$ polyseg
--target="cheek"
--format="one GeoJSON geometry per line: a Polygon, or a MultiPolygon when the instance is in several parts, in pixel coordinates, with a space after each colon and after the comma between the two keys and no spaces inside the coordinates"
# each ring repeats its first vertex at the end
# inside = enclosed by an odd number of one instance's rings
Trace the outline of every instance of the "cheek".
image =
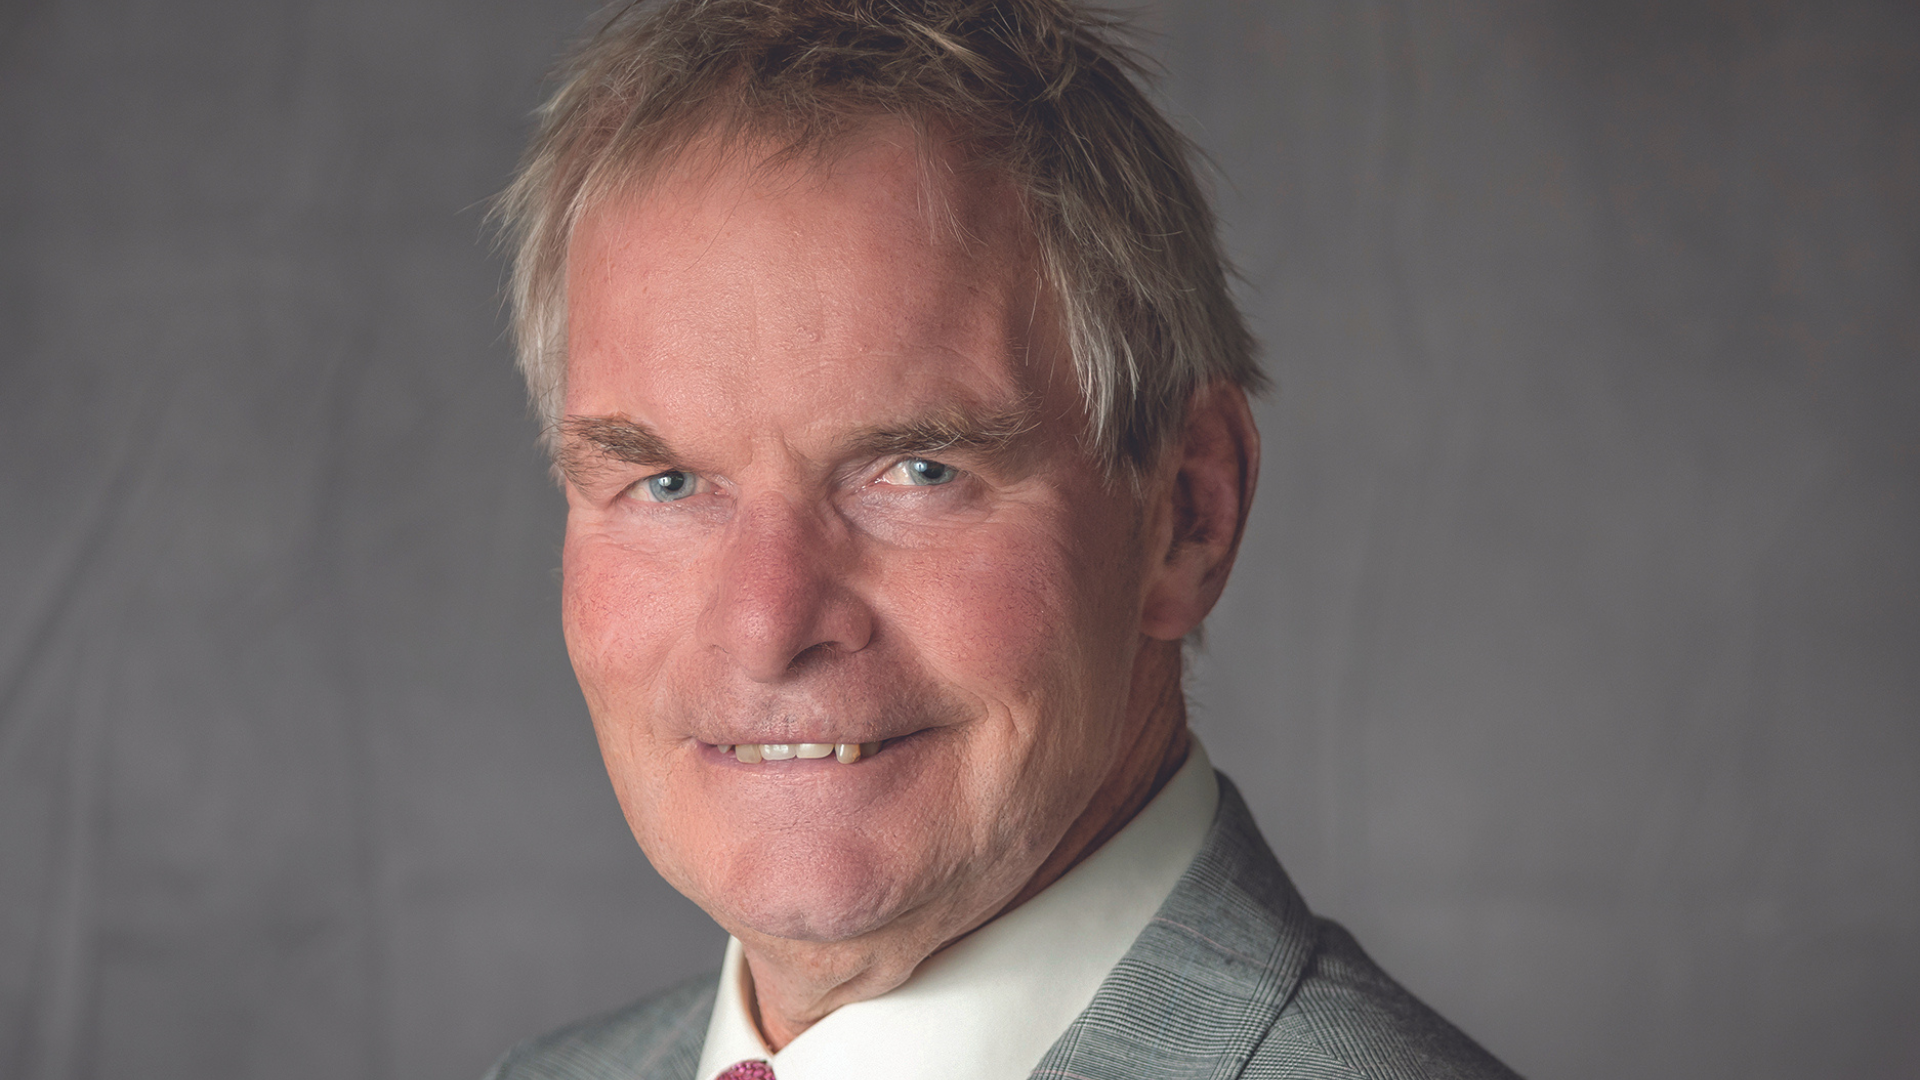
{"type": "Polygon", "coordinates": [[[883,594],[892,598],[889,613],[917,642],[924,659],[944,678],[1011,712],[1022,726],[1037,722],[1034,710],[1045,707],[1052,727],[1073,726],[1073,719],[1090,720],[1108,704],[1106,689],[1126,683],[1121,671],[1127,664],[1138,621],[1137,577],[1125,552],[1101,539],[1113,535],[1103,528],[1068,528],[1072,516],[1062,513],[1058,521],[1046,518],[984,533],[930,555],[918,553],[890,571],[883,594]]]}
{"type": "Polygon", "coordinates": [[[671,842],[685,833],[703,839],[699,815],[690,815],[670,834],[662,834],[661,825],[672,784],[672,755],[662,753],[674,735],[659,722],[661,673],[670,667],[672,643],[684,636],[674,630],[686,617],[687,590],[661,586],[672,574],[651,559],[592,531],[570,525],[563,552],[562,623],[569,656],[588,708],[613,790],[638,841],[670,881],[683,882],[683,868],[671,858],[660,864],[657,856],[680,850],[671,842]]]}
{"type": "Polygon", "coordinates": [[[1036,669],[1055,663],[1064,643],[1058,639],[1073,621],[1078,605],[1060,578],[1064,567],[1051,550],[1015,546],[972,551],[965,558],[954,560],[935,588],[923,587],[913,606],[946,641],[946,657],[956,665],[993,682],[1020,684],[1036,669]]]}
{"type": "Polygon", "coordinates": [[[668,660],[668,653],[698,609],[692,588],[670,568],[592,532],[570,527],[563,554],[562,623],[569,656],[598,724],[610,705],[634,706],[643,698],[668,660]]]}

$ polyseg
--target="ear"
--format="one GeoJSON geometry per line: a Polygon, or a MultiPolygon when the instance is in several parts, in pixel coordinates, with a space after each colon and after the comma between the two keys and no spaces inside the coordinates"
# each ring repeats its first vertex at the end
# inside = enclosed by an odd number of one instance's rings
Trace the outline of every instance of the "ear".
{"type": "Polygon", "coordinates": [[[1258,473],[1259,437],[1244,391],[1224,381],[1213,385],[1193,397],[1179,440],[1169,447],[1150,493],[1149,520],[1155,521],[1153,560],[1146,591],[1141,630],[1149,638],[1178,641],[1202,623],[1223,590],[1247,522],[1258,473]]]}

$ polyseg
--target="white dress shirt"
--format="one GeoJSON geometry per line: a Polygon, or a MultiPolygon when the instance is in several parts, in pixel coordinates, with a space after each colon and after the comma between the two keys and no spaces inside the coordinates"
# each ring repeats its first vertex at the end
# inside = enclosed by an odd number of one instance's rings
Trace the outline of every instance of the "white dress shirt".
{"type": "Polygon", "coordinates": [[[739,942],[730,938],[696,1080],[709,1080],[742,1059],[767,1059],[780,1080],[1023,1080],[1087,1004],[1200,851],[1218,803],[1213,767],[1196,739],[1183,766],[1149,804],[1113,838],[1033,899],[993,920],[925,961],[904,984],[879,997],[843,1006],[810,1027],[776,1054],[763,1045],[747,1005],[749,978],[739,942]]]}

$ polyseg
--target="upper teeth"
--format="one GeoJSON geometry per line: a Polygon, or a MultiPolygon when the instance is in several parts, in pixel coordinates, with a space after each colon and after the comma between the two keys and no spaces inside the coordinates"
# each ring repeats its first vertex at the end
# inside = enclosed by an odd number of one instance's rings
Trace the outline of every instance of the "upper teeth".
{"type": "Polygon", "coordinates": [[[833,756],[842,764],[853,764],[863,756],[870,756],[878,752],[881,742],[827,744],[821,743],[775,744],[751,744],[719,745],[715,748],[723,754],[732,753],[738,761],[748,764],[797,758],[806,759],[818,759],[833,756]]]}

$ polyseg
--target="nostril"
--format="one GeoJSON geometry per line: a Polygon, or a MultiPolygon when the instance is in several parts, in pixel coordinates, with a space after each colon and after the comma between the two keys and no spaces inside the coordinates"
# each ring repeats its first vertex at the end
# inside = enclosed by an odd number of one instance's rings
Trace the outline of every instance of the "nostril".
{"type": "Polygon", "coordinates": [[[836,642],[822,641],[806,648],[793,657],[789,665],[789,670],[795,672],[829,663],[845,650],[836,642]]]}

